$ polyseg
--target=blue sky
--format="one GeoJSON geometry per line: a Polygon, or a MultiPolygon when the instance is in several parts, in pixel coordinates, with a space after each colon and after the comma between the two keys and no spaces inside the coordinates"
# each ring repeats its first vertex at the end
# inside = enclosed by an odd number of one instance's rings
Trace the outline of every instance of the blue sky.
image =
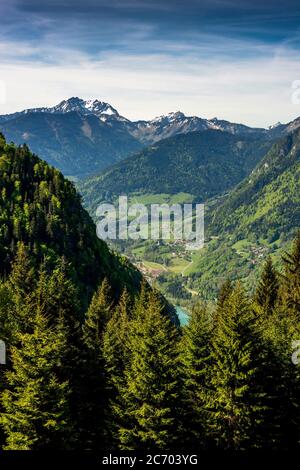
{"type": "Polygon", "coordinates": [[[197,115],[209,118],[216,117],[259,126],[267,126],[278,121],[286,122],[300,115],[300,106],[292,102],[292,83],[300,78],[300,2],[293,0],[282,1],[274,0],[257,1],[239,0],[67,0],[0,0],[0,114],[35,106],[52,105],[70,96],[101,99],[110,102],[122,114],[132,119],[150,118],[179,109],[189,115],[197,115]],[[6,88],[6,99],[1,101],[1,91],[6,88]]]}

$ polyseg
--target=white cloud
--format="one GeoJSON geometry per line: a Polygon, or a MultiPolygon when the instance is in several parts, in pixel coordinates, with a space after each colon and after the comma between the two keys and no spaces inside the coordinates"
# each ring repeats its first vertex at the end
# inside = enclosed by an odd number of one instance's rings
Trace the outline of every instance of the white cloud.
{"type": "MultiPolygon", "coordinates": [[[[300,108],[292,104],[292,82],[300,78],[300,67],[299,54],[285,46],[275,51],[261,43],[255,45],[243,55],[227,57],[226,52],[231,46],[240,50],[248,45],[236,41],[220,43],[213,55],[214,47],[210,40],[202,45],[184,49],[184,43],[177,44],[181,51],[176,50],[176,43],[170,51],[167,43],[161,43],[160,53],[147,54],[111,52],[99,55],[97,60],[82,52],[71,48],[65,49],[61,43],[54,47],[33,47],[29,44],[23,44],[21,49],[14,43],[3,43],[0,49],[0,79],[6,84],[7,94],[6,103],[0,106],[0,115],[29,107],[51,105],[70,96],[79,96],[85,98],[98,98],[109,102],[118,109],[120,113],[132,119],[145,119],[179,109],[189,115],[198,115],[204,117],[216,117],[251,125],[266,126],[280,120],[286,122],[300,115],[300,108]]],[[[159,43],[155,49],[159,49],[159,43]]]]}

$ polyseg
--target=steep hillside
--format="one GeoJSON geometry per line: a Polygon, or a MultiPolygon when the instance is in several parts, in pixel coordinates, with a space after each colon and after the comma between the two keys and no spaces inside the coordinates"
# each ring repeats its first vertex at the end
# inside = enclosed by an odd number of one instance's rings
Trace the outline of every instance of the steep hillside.
{"type": "Polygon", "coordinates": [[[299,197],[300,147],[300,129],[278,141],[255,169],[235,190],[227,199],[225,203],[215,212],[212,220],[211,231],[217,231],[221,230],[227,232],[238,229],[238,237],[243,237],[253,232],[257,237],[264,236],[271,241],[279,238],[282,233],[289,234],[295,226],[300,225],[299,197]]]}
{"type": "Polygon", "coordinates": [[[223,204],[215,207],[207,217],[207,230],[208,242],[203,251],[194,255],[194,264],[187,273],[193,278],[192,285],[206,296],[214,295],[215,290],[225,278],[244,278],[250,288],[256,278],[259,264],[265,258],[267,254],[271,253],[276,264],[282,250],[286,249],[300,226],[300,197],[299,192],[300,170],[300,130],[298,129],[276,143],[252,173],[239,185],[231,192],[223,204]]]}
{"type": "Polygon", "coordinates": [[[111,253],[106,244],[97,238],[95,227],[89,215],[82,207],[80,198],[71,182],[65,179],[60,172],[30,153],[26,146],[18,147],[6,143],[0,133],[0,274],[7,274],[10,269],[10,264],[16,252],[18,242],[23,241],[29,248],[36,261],[40,262],[46,257],[51,261],[63,256],[71,265],[73,277],[80,288],[83,302],[88,299],[100,280],[107,276],[114,289],[114,293],[117,297],[125,285],[132,291],[138,288],[141,278],[140,273],[136,270],[126,260],[111,253]]]}

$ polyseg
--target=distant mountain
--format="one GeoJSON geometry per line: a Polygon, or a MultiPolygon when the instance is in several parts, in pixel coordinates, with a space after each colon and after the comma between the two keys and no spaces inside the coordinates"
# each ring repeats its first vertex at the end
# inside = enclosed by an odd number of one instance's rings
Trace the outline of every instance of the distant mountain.
{"type": "Polygon", "coordinates": [[[111,119],[113,115],[103,115],[98,117],[91,112],[79,112],[75,110],[64,112],[52,112],[37,110],[28,112],[20,113],[12,119],[8,119],[0,124],[0,128],[8,141],[13,141],[19,144],[26,143],[35,153],[39,155],[49,163],[61,170],[64,174],[79,177],[98,172],[140,149],[142,145],[123,128],[116,125],[113,128],[105,123],[105,116],[111,119]]]}
{"type": "Polygon", "coordinates": [[[33,108],[11,114],[0,116],[0,122],[6,122],[22,115],[37,113],[64,114],[71,112],[76,112],[83,115],[95,115],[105,122],[111,120],[117,120],[121,122],[129,121],[120,115],[110,104],[97,100],[84,100],[77,97],[73,97],[67,100],[64,100],[57,105],[52,107],[47,107],[33,108]]]}
{"type": "Polygon", "coordinates": [[[86,100],[76,97],[72,97],[52,107],[43,107],[30,109],[7,115],[0,116],[0,129],[7,138],[19,144],[27,143],[33,151],[40,155],[47,161],[62,171],[66,175],[80,178],[97,173],[143,148],[175,135],[208,130],[217,130],[243,137],[250,136],[257,139],[274,140],[294,130],[300,126],[300,118],[288,124],[278,124],[267,129],[255,128],[218,119],[206,119],[195,116],[187,116],[181,112],[175,112],[149,120],[132,121],[121,115],[111,104],[97,100],[86,100]]]}
{"type": "Polygon", "coordinates": [[[278,138],[289,134],[300,128],[300,117],[299,117],[294,120],[286,124],[278,123],[268,128],[268,133],[272,139],[277,138],[278,138]]]}
{"type": "Polygon", "coordinates": [[[207,130],[202,132],[195,132],[179,135],[163,140],[120,162],[99,175],[87,179],[78,185],[88,209],[93,213],[98,203],[104,200],[113,200],[121,194],[131,195],[142,194],[165,194],[190,193],[199,203],[230,189],[243,179],[254,167],[270,147],[271,143],[263,139],[260,140],[251,136],[240,136],[217,130],[207,130]]]}
{"type": "Polygon", "coordinates": [[[215,118],[210,120],[200,118],[195,116],[189,117],[178,111],[174,113],[170,113],[166,116],[161,116],[149,121],[139,121],[132,123],[126,124],[126,126],[132,135],[144,144],[151,144],[163,139],[179,134],[183,134],[200,131],[211,130],[218,130],[240,135],[267,136],[269,132],[265,129],[259,128],[253,128],[240,124],[236,124],[215,118]]]}

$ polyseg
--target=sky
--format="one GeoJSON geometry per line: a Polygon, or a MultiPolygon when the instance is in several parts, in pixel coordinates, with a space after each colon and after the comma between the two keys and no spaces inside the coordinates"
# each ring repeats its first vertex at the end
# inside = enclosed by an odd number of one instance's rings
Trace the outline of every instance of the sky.
{"type": "Polygon", "coordinates": [[[108,102],[129,119],[150,119],[169,112],[180,110],[186,114],[209,118],[216,117],[255,126],[267,127],[279,121],[288,122],[300,115],[300,59],[300,4],[297,0],[164,0],[0,0],[0,115],[38,106],[52,106],[69,97],[76,96],[86,99],[97,99],[108,102]]]}

